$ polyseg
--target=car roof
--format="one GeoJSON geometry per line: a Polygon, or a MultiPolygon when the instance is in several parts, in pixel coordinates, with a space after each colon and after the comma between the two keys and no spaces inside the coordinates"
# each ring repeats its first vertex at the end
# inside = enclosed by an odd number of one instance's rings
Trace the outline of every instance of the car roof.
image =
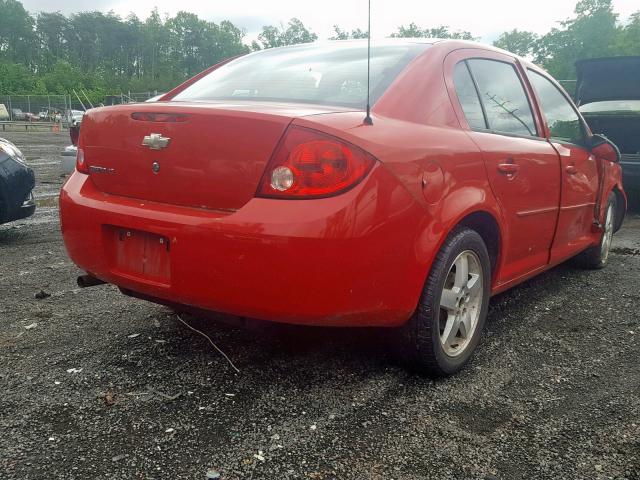
{"type": "MultiPolygon", "coordinates": [[[[453,50],[464,48],[487,50],[513,57],[528,67],[532,67],[544,71],[539,67],[528,60],[518,55],[491,45],[469,40],[432,38],[415,38],[411,37],[405,38],[392,37],[390,38],[372,38],[371,43],[372,47],[396,46],[421,44],[441,47],[441,48],[453,50]]],[[[334,46],[338,48],[342,47],[346,48],[350,46],[361,44],[366,45],[368,39],[329,40],[318,41],[310,43],[306,43],[273,48],[267,50],[292,49],[310,49],[321,47],[334,46]]],[[[250,55],[265,51],[265,49],[251,53],[250,55]]]]}
{"type": "MultiPolygon", "coordinates": [[[[337,47],[343,46],[347,47],[356,44],[366,45],[368,39],[364,38],[364,39],[329,40],[323,40],[310,43],[304,43],[279,47],[275,48],[282,49],[292,49],[320,47],[330,45],[334,45],[337,47]]],[[[426,38],[392,38],[372,38],[371,41],[372,46],[400,45],[421,44],[432,44],[442,41],[438,39],[426,38]]]]}

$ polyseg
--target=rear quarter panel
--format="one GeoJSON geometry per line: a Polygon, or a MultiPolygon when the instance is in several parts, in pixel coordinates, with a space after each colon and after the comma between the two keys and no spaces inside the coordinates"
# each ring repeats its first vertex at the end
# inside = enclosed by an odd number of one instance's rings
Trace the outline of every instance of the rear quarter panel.
{"type": "MultiPolygon", "coordinates": [[[[363,115],[357,112],[328,115],[298,119],[295,123],[322,130],[353,142],[376,156],[390,173],[410,194],[421,208],[411,227],[413,242],[406,248],[412,248],[420,274],[411,280],[411,287],[416,293],[416,302],[435,256],[450,232],[467,216],[476,212],[485,212],[492,216],[500,227],[504,225],[502,213],[489,185],[485,166],[479,149],[462,128],[448,91],[444,70],[445,60],[452,51],[471,47],[468,42],[446,42],[435,44],[408,66],[373,107],[373,126],[363,125],[363,115]]],[[[493,279],[498,278],[501,256],[499,252],[493,279]]],[[[500,229],[501,247],[506,233],[500,229]]]]}
{"type": "Polygon", "coordinates": [[[444,126],[433,126],[389,118],[374,117],[374,126],[362,125],[362,115],[358,113],[346,113],[295,120],[295,124],[317,129],[338,136],[363,148],[379,159],[383,166],[390,174],[411,196],[420,208],[414,210],[415,219],[403,225],[412,240],[404,247],[412,250],[416,269],[402,281],[413,293],[416,304],[435,256],[451,230],[468,215],[475,212],[487,212],[501,225],[501,213],[490,189],[483,160],[477,147],[463,130],[444,126]]]}

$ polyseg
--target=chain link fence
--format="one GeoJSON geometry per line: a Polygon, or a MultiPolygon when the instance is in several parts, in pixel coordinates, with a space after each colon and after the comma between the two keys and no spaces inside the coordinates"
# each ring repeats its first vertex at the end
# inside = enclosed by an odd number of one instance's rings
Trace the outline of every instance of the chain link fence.
{"type": "Polygon", "coordinates": [[[30,122],[35,121],[61,121],[66,112],[71,109],[72,103],[69,96],[65,95],[0,95],[0,121],[26,121],[30,122]]]}
{"type": "Polygon", "coordinates": [[[91,100],[82,92],[76,92],[66,95],[0,95],[0,122],[47,122],[67,124],[73,119],[74,111],[82,112],[91,108],[103,105],[114,105],[126,103],[135,103],[144,102],[158,95],[158,91],[150,91],[146,92],[128,92],[111,95],[107,95],[97,103],[91,100]]]}
{"type": "Polygon", "coordinates": [[[136,93],[132,92],[128,92],[127,94],[123,94],[123,103],[132,102],[137,103],[141,102],[145,102],[150,99],[162,94],[162,92],[156,91],[150,91],[146,92],[140,92],[136,93]]]}

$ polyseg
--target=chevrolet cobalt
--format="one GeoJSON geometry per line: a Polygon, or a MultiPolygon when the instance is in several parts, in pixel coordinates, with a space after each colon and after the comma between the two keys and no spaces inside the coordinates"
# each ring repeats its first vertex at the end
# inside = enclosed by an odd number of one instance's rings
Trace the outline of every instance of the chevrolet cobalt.
{"type": "Polygon", "coordinates": [[[218,64],[151,103],[98,108],[85,114],[79,140],[76,169],[60,192],[61,232],[71,259],[88,274],[80,278],[84,286],[106,282],[117,285],[126,294],[184,310],[215,311],[268,321],[321,326],[389,327],[401,358],[410,366],[431,375],[449,375],[463,367],[478,344],[491,296],[577,255],[584,266],[601,269],[607,262],[613,233],[620,227],[626,208],[617,148],[603,136],[593,134],[569,97],[553,78],[536,66],[502,50],[462,41],[391,40],[372,44],[370,86],[367,90],[367,44],[363,40],[303,45],[259,51],[218,64]],[[372,115],[365,116],[368,96],[372,115]]]}

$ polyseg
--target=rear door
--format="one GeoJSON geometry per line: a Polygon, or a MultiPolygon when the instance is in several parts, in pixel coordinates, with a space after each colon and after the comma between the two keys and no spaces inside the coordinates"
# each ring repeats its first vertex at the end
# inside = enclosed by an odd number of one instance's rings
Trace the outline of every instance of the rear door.
{"type": "Polygon", "coordinates": [[[587,147],[588,129],[573,104],[551,79],[539,72],[529,69],[527,73],[538,99],[549,129],[549,141],[559,155],[561,163],[562,189],[558,227],[551,255],[552,262],[562,261],[589,246],[593,240],[592,227],[598,187],[598,167],[596,159],[587,147]]]}
{"type": "Polygon", "coordinates": [[[517,65],[510,56],[479,50],[468,50],[464,56],[459,56],[453,70],[455,88],[464,116],[470,128],[469,135],[482,151],[490,185],[503,213],[506,224],[503,234],[504,245],[499,284],[511,281],[547,265],[556,226],[560,192],[560,170],[558,154],[540,133],[540,122],[534,115],[517,65]]]}

